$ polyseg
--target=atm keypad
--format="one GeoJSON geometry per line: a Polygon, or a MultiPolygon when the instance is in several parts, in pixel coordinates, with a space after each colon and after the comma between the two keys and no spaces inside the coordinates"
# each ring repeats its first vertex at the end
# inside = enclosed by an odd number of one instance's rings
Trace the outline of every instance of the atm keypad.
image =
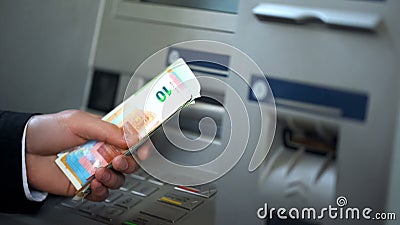
{"type": "Polygon", "coordinates": [[[166,225],[178,222],[183,218],[187,216],[196,208],[208,199],[195,195],[175,190],[173,186],[169,185],[164,185],[161,181],[152,182],[152,178],[142,171],[140,171],[136,174],[126,176],[126,183],[118,190],[110,190],[110,194],[104,202],[92,202],[87,200],[81,201],[74,201],[71,199],[67,199],[59,204],[81,215],[107,224],[140,225],[166,225]]]}

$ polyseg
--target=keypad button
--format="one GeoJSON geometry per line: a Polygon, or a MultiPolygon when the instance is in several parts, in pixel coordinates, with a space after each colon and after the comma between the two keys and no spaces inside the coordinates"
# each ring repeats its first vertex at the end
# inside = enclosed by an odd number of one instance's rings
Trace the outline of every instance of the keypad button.
{"type": "Polygon", "coordinates": [[[181,218],[187,213],[183,210],[175,207],[166,205],[164,204],[156,203],[152,203],[149,207],[142,210],[139,212],[141,213],[152,217],[161,219],[171,223],[173,223],[177,221],[181,218]]]}
{"type": "Polygon", "coordinates": [[[137,204],[142,200],[137,197],[131,196],[125,196],[127,197],[120,198],[115,204],[115,205],[119,206],[128,210],[135,206],[137,204]]]}
{"type": "Polygon", "coordinates": [[[120,190],[124,191],[128,191],[132,189],[132,188],[137,186],[140,185],[140,181],[139,181],[132,179],[127,179],[124,185],[120,187],[120,190]]]}
{"type": "Polygon", "coordinates": [[[106,199],[105,202],[110,203],[114,202],[114,201],[122,196],[122,193],[116,191],[112,191],[106,199]]]}
{"type": "Polygon", "coordinates": [[[163,186],[165,184],[159,180],[155,179],[148,179],[148,183],[149,182],[156,185],[161,186],[163,186]]]}
{"type": "Polygon", "coordinates": [[[118,216],[124,213],[125,211],[122,209],[117,207],[111,206],[106,206],[99,210],[95,213],[95,214],[103,219],[110,221],[111,221],[118,216]]]}
{"type": "Polygon", "coordinates": [[[132,219],[128,221],[126,221],[125,220],[124,225],[151,225],[151,219],[144,218],[141,216],[137,216],[132,219]]]}
{"type": "Polygon", "coordinates": [[[199,186],[194,187],[178,186],[174,187],[174,189],[179,191],[194,195],[200,196],[205,198],[209,198],[213,196],[217,191],[217,189],[213,186],[205,185],[201,185],[199,186]]]}
{"type": "Polygon", "coordinates": [[[142,177],[148,178],[151,176],[149,174],[142,169],[141,169],[134,173],[134,174],[138,175],[142,177]]]}
{"type": "Polygon", "coordinates": [[[66,200],[62,202],[61,201],[61,205],[62,205],[69,208],[77,208],[81,203],[82,205],[82,201],[80,200],[74,200],[71,198],[66,200]]]}
{"type": "Polygon", "coordinates": [[[188,194],[182,193],[176,191],[172,191],[159,198],[158,201],[169,204],[177,206],[188,210],[192,210],[202,203],[203,203],[203,200],[198,197],[192,196],[188,194]]]}
{"type": "Polygon", "coordinates": [[[130,220],[128,220],[123,223],[123,225],[170,225],[170,223],[164,222],[161,221],[161,220],[147,216],[143,214],[140,214],[135,216],[130,220]]]}
{"type": "Polygon", "coordinates": [[[145,180],[151,177],[150,176],[150,175],[146,173],[146,172],[141,169],[139,170],[134,173],[130,174],[131,177],[141,180],[145,180]]]}
{"type": "Polygon", "coordinates": [[[98,210],[102,209],[105,206],[101,203],[87,201],[79,207],[79,210],[83,212],[91,215],[95,215],[95,212],[98,210]]]}
{"type": "Polygon", "coordinates": [[[131,190],[131,194],[132,193],[136,195],[142,196],[144,197],[149,196],[157,190],[158,190],[158,188],[146,183],[142,183],[141,185],[135,187],[131,190]]]}

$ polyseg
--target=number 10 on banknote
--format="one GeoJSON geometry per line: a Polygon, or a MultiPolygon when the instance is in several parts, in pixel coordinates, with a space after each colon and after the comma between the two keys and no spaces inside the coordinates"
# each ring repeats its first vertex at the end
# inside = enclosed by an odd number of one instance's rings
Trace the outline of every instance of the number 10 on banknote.
{"type": "Polygon", "coordinates": [[[113,158],[121,154],[131,154],[159,127],[174,114],[187,105],[193,102],[194,99],[200,97],[200,84],[190,69],[182,59],[179,59],[160,74],[102,118],[103,120],[114,124],[121,128],[123,127],[125,138],[128,140],[130,135],[137,135],[139,140],[134,146],[129,146],[129,150],[124,152],[114,147],[103,142],[92,140],[69,151],[62,153],[55,161],[58,166],[71,182],[78,191],[76,196],[83,197],[88,193],[90,184],[96,169],[102,167],[111,167],[111,162],[113,158]]]}

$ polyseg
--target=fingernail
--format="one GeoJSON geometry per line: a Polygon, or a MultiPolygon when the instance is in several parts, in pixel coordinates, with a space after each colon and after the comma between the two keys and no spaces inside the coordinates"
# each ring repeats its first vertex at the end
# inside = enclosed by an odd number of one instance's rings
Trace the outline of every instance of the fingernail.
{"type": "Polygon", "coordinates": [[[124,170],[128,169],[128,164],[127,160],[122,157],[120,157],[119,162],[120,160],[119,165],[120,170],[124,170]]]}
{"type": "Polygon", "coordinates": [[[104,182],[109,180],[111,176],[110,172],[106,170],[105,170],[101,179],[101,181],[103,181],[104,182]]]}

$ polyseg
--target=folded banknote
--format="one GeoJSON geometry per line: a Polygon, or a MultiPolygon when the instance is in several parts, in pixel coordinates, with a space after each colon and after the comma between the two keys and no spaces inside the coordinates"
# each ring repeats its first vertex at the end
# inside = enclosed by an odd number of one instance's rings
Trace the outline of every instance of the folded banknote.
{"type": "Polygon", "coordinates": [[[103,120],[114,124],[121,128],[123,127],[125,138],[129,139],[129,135],[135,135],[140,140],[137,144],[128,147],[130,152],[126,152],[106,143],[91,140],[84,144],[76,147],[59,155],[55,162],[62,171],[68,178],[77,190],[88,189],[89,184],[97,168],[110,166],[112,159],[121,154],[131,153],[137,149],[138,145],[169,118],[181,109],[194,101],[194,99],[200,97],[200,84],[190,69],[182,59],[179,59],[160,74],[102,118],[103,120]]]}

